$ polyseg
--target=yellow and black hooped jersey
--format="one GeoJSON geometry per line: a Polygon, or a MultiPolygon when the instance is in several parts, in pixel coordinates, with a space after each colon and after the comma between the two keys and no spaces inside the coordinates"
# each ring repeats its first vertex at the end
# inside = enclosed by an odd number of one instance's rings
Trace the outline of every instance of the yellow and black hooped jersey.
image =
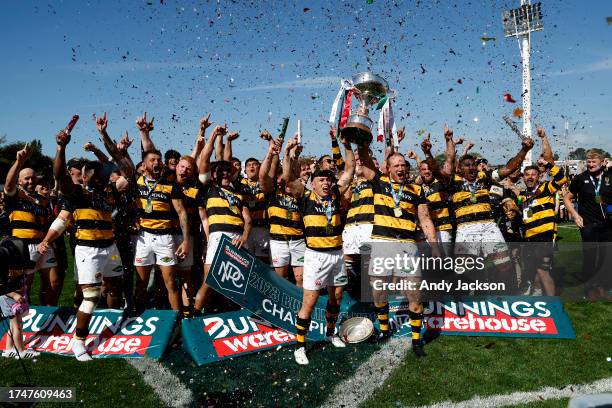
{"type": "Polygon", "coordinates": [[[553,180],[539,184],[533,191],[526,190],[520,192],[519,198],[523,211],[523,228],[526,241],[552,241],[555,235],[556,227],[555,204],[555,197],[557,193],[568,180],[565,176],[563,170],[554,165],[549,172],[553,180]]]}
{"type": "Polygon", "coordinates": [[[351,198],[350,207],[347,215],[346,226],[364,224],[372,224],[374,221],[374,197],[371,183],[364,179],[359,179],[351,188],[351,198]]]}
{"type": "Polygon", "coordinates": [[[436,231],[448,231],[453,229],[451,214],[448,200],[449,200],[448,188],[436,179],[435,178],[431,184],[422,184],[423,191],[429,208],[429,213],[434,225],[436,231]]]}
{"type": "Polygon", "coordinates": [[[11,196],[5,195],[5,200],[6,210],[9,214],[9,218],[12,237],[23,239],[26,243],[40,243],[45,236],[51,221],[52,215],[52,211],[48,199],[36,193],[30,194],[18,187],[15,194],[11,196]]]}
{"type": "Polygon", "coordinates": [[[172,203],[172,199],[182,199],[183,195],[176,183],[169,181],[163,177],[156,180],[147,180],[144,176],[140,176],[137,180],[136,187],[137,200],[136,204],[138,209],[139,218],[138,219],[140,229],[155,234],[172,234],[180,232],[178,216],[172,203]]]}
{"type": "Polygon", "coordinates": [[[490,190],[492,181],[488,175],[483,172],[479,172],[476,180],[472,183],[457,175],[454,178],[450,183],[449,189],[453,214],[457,227],[463,224],[493,221],[493,208],[491,203],[490,190]]]}
{"type": "Polygon", "coordinates": [[[113,244],[115,240],[112,217],[117,204],[117,193],[110,185],[105,187],[103,191],[90,191],[77,184],[73,193],[69,195],[65,195],[65,208],[72,212],[76,230],[74,234],[77,245],[105,248],[113,244]]]}
{"type": "Polygon", "coordinates": [[[189,220],[190,234],[195,235],[200,233],[201,220],[199,214],[199,208],[205,208],[204,189],[206,188],[199,182],[189,182],[183,185],[178,185],[182,193],[183,199],[184,207],[188,215],[189,220]]]}
{"type": "Polygon", "coordinates": [[[415,232],[417,227],[418,205],[426,203],[422,187],[419,185],[407,183],[404,184],[392,182],[389,176],[378,173],[372,181],[374,208],[374,224],[372,232],[372,238],[404,242],[415,242],[415,232]]]}
{"type": "Polygon", "coordinates": [[[250,213],[253,227],[267,227],[268,221],[266,207],[266,199],[265,194],[261,191],[260,186],[258,181],[251,181],[247,178],[242,178],[236,189],[242,196],[248,206],[250,213]]]}
{"type": "Polygon", "coordinates": [[[340,194],[336,186],[328,197],[324,198],[318,197],[313,191],[305,191],[303,198],[302,209],[306,246],[310,249],[318,251],[331,251],[341,249],[343,243],[342,236],[343,226],[342,219],[340,194]]]}
{"type": "Polygon", "coordinates": [[[208,218],[209,228],[209,233],[218,232],[227,232],[242,233],[244,229],[244,220],[242,214],[244,203],[243,196],[232,189],[226,188],[211,184],[204,191],[205,206],[208,218]]]}
{"type": "Polygon", "coordinates": [[[282,191],[278,187],[274,194],[269,197],[267,211],[268,213],[270,238],[273,240],[296,240],[304,238],[304,228],[301,211],[301,199],[282,191]]]}

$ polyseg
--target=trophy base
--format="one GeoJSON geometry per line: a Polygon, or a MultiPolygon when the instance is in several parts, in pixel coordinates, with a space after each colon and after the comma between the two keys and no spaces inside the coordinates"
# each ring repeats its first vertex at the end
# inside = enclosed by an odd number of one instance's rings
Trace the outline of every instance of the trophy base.
{"type": "Polygon", "coordinates": [[[341,131],[342,136],[344,137],[347,142],[353,143],[359,146],[365,145],[371,143],[373,138],[372,133],[370,128],[362,124],[356,123],[348,123],[341,131]]]}

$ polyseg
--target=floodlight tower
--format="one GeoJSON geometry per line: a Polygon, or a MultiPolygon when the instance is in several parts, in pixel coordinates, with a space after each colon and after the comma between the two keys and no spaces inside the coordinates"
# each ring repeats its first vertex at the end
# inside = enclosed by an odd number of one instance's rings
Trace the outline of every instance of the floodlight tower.
{"type": "MultiPolygon", "coordinates": [[[[542,30],[543,28],[541,6],[541,1],[532,5],[530,0],[521,0],[521,7],[505,11],[503,17],[504,32],[506,37],[515,37],[519,40],[519,44],[522,60],[522,89],[523,119],[523,132],[524,137],[532,137],[531,116],[531,91],[530,60],[530,33],[542,30]]],[[[532,155],[530,150],[525,159],[524,164],[529,166],[532,162],[532,155]]]]}

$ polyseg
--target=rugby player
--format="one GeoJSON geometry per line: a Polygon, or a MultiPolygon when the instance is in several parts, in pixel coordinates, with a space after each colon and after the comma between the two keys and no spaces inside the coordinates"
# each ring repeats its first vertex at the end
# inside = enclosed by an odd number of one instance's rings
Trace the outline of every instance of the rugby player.
{"type": "Polygon", "coordinates": [[[58,183],[59,190],[65,197],[75,223],[76,229],[75,235],[76,241],[74,265],[77,278],[83,297],[77,313],[77,321],[72,348],[75,357],[80,361],[88,361],[92,359],[87,349],[85,342],[89,333],[89,322],[101,295],[102,280],[105,279],[109,298],[114,300],[108,307],[118,307],[123,269],[119,252],[115,244],[112,222],[112,214],[116,201],[117,192],[108,182],[108,176],[103,175],[103,168],[101,162],[88,162],[82,168],[83,185],[75,184],[65,171],[65,149],[70,140],[70,135],[63,130],[56,136],[57,148],[54,169],[54,175],[58,183]]]}
{"type": "MultiPolygon", "coordinates": [[[[413,258],[419,253],[415,241],[418,222],[432,248],[432,256],[439,256],[436,233],[430,215],[422,186],[409,182],[409,165],[402,154],[391,151],[385,161],[386,175],[375,169],[368,147],[363,145],[358,152],[364,165],[363,176],[372,183],[374,210],[374,224],[369,242],[370,248],[367,254],[368,262],[368,272],[373,290],[374,306],[379,321],[380,335],[383,340],[390,335],[388,293],[386,289],[378,287],[377,281],[385,283],[395,277],[418,284],[421,277],[421,269],[409,267],[405,269],[398,265],[378,272],[375,267],[379,258],[393,258],[397,255],[413,258]]],[[[412,350],[417,357],[425,356],[420,336],[423,320],[423,307],[418,290],[404,290],[404,294],[409,301],[408,310],[412,335],[412,350]]]]}
{"type": "Polygon", "coordinates": [[[7,173],[4,189],[4,199],[10,223],[11,236],[22,239],[28,246],[31,261],[35,262],[34,268],[26,271],[26,287],[28,294],[32,284],[35,272],[40,270],[43,277],[47,277],[47,282],[43,287],[51,286],[48,280],[50,268],[58,267],[53,249],[51,247],[42,257],[37,250],[37,245],[41,242],[52,219],[52,214],[48,199],[36,193],[37,178],[34,169],[24,167],[31,156],[32,151],[27,143],[23,148],[17,152],[15,161],[7,173]]]}
{"type": "Polygon", "coordinates": [[[535,286],[542,288],[545,296],[556,296],[555,283],[552,276],[552,268],[553,246],[556,228],[555,199],[556,193],[568,182],[563,170],[555,165],[552,151],[545,132],[542,128],[537,128],[537,135],[541,138],[543,149],[542,157],[546,164],[526,166],[523,171],[523,179],[526,189],[519,192],[519,202],[521,203],[524,240],[536,245],[525,245],[525,251],[522,256],[527,265],[528,280],[532,282],[535,275],[535,286]],[[548,171],[553,180],[545,182],[541,181],[541,168],[548,171]]]}
{"type": "MultiPolygon", "coordinates": [[[[501,232],[493,217],[492,195],[499,195],[500,187],[493,184],[492,176],[487,173],[477,171],[475,156],[465,155],[459,159],[458,174],[454,175],[455,166],[442,168],[436,175],[443,183],[448,183],[452,212],[456,224],[455,255],[474,256],[480,255],[491,260],[495,266],[498,274],[495,278],[500,282],[505,282],[507,289],[512,290],[516,289],[516,278],[505,241],[501,232]]],[[[521,150],[507,164],[496,171],[496,178],[501,180],[517,170],[522,163],[528,151],[532,148],[534,143],[531,138],[523,139],[521,150]]],[[[431,143],[425,143],[423,147],[427,150],[427,161],[431,168],[438,168],[431,153],[431,143]]],[[[448,130],[445,126],[445,136],[448,130]]]]}
{"type": "Polygon", "coordinates": [[[294,352],[294,358],[298,364],[305,365],[309,363],[305,347],[306,337],[310,327],[311,317],[320,294],[320,290],[326,288],[329,296],[326,308],[326,340],[336,347],[345,347],[345,343],[335,333],[336,324],[340,309],[343,287],[348,281],[342,253],[342,232],[343,228],[342,205],[343,198],[350,185],[354,175],[355,163],[353,152],[349,143],[342,139],[341,141],[345,148],[345,170],[336,183],[334,171],[319,168],[311,176],[312,191],[306,190],[301,182],[295,179],[295,173],[291,171],[294,159],[291,155],[291,149],[298,144],[296,137],[288,142],[283,163],[283,178],[287,181],[293,197],[301,197],[302,203],[301,213],[303,218],[306,247],[304,254],[303,287],[303,299],[301,307],[296,318],[297,348],[294,352]]]}
{"type": "MultiPolygon", "coordinates": [[[[205,208],[208,219],[208,229],[209,233],[205,261],[203,282],[196,295],[195,302],[195,312],[199,314],[202,309],[209,306],[210,292],[206,280],[214,256],[223,235],[228,236],[234,245],[240,248],[247,242],[251,229],[251,219],[249,209],[240,193],[235,190],[232,180],[234,169],[229,161],[216,162],[212,167],[210,160],[216,139],[228,132],[226,127],[216,126],[200,154],[198,166],[200,182],[206,187],[204,191],[205,208]]],[[[237,137],[237,134],[232,132],[228,135],[228,139],[237,137]]]]}

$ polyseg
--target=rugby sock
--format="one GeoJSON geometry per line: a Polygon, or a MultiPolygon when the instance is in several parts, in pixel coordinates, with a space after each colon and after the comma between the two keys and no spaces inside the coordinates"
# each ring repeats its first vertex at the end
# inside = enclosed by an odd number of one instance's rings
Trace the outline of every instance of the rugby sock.
{"type": "Polygon", "coordinates": [[[304,319],[298,316],[296,320],[296,325],[295,325],[297,333],[296,338],[298,347],[304,347],[306,342],[306,336],[309,330],[311,320],[310,318],[304,319]]]}
{"type": "Polygon", "coordinates": [[[340,307],[339,305],[333,305],[328,302],[326,306],[326,336],[333,336],[335,331],[336,326],[336,322],[338,318],[340,307]]]}
{"type": "Polygon", "coordinates": [[[89,333],[89,332],[88,328],[83,329],[79,328],[76,328],[75,331],[75,335],[74,337],[78,340],[84,341],[87,337],[89,333]]]}
{"type": "Polygon", "coordinates": [[[423,319],[423,312],[418,313],[409,311],[410,323],[412,334],[412,345],[421,345],[421,330],[423,319]]]}
{"type": "Polygon", "coordinates": [[[380,330],[383,335],[388,335],[390,330],[389,323],[389,304],[387,303],[383,306],[379,307],[375,305],[375,309],[379,323],[380,330]]]}

